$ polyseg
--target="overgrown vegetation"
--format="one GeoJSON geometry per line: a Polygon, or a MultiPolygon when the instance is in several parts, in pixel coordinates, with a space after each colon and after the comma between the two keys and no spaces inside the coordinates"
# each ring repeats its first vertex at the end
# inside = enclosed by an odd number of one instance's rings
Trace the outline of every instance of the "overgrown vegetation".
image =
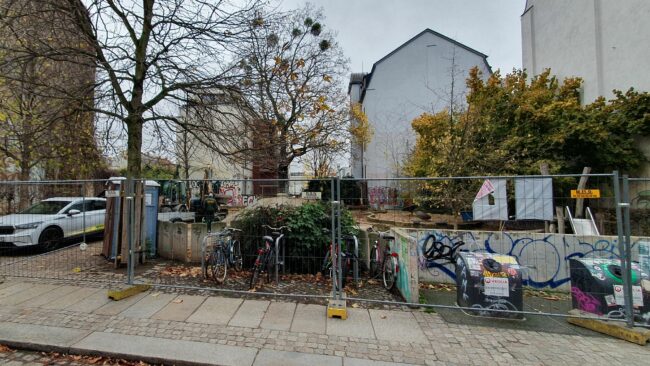
{"type": "MultiPolygon", "coordinates": [[[[466,108],[455,108],[453,114],[446,110],[436,114],[423,114],[411,122],[417,136],[416,147],[406,163],[406,172],[412,176],[437,176],[518,175],[539,174],[541,164],[547,164],[551,173],[580,173],[585,166],[591,167],[593,172],[610,172],[615,169],[633,174],[647,161],[635,142],[636,137],[650,134],[650,94],[638,92],[632,89],[626,92],[615,92],[615,97],[607,102],[603,97],[585,106],[580,104],[581,78],[570,78],[560,81],[548,70],[529,81],[525,71],[514,71],[503,78],[498,71],[485,80],[477,69],[473,69],[467,81],[468,93],[466,108]]],[[[424,189],[436,199],[430,205],[452,207],[455,212],[472,199],[476,190],[476,182],[438,181],[429,183],[424,189]]]]}
{"type": "MultiPolygon", "coordinates": [[[[331,227],[331,207],[329,203],[316,202],[307,203],[297,207],[287,205],[275,207],[257,207],[244,210],[232,224],[243,231],[241,244],[246,267],[255,259],[253,255],[260,244],[262,236],[271,234],[262,225],[268,225],[273,227],[286,226],[290,228],[285,234],[286,262],[286,271],[293,273],[310,273],[314,274],[319,271],[330,241],[330,234],[322,229],[331,227]]],[[[343,235],[357,234],[354,221],[349,211],[342,209],[341,227],[343,235]]]]}

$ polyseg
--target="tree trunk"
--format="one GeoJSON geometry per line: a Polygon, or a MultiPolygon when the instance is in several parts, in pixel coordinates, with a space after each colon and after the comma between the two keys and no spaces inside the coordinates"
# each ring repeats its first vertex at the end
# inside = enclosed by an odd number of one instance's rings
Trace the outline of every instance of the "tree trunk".
{"type": "Polygon", "coordinates": [[[30,162],[30,158],[27,152],[24,156],[20,164],[19,180],[24,183],[19,184],[19,189],[18,210],[21,211],[25,209],[30,205],[29,192],[29,186],[26,182],[30,180],[31,171],[30,162]]]}
{"type": "Polygon", "coordinates": [[[278,193],[283,193],[288,194],[288,185],[289,185],[287,180],[289,177],[289,165],[287,164],[279,164],[278,169],[278,174],[277,178],[282,180],[278,182],[278,193]]]}
{"type": "Polygon", "coordinates": [[[141,116],[137,115],[130,115],[126,121],[128,133],[127,152],[127,177],[136,179],[137,178],[141,178],[141,157],[142,135],[143,121],[141,116]]]}

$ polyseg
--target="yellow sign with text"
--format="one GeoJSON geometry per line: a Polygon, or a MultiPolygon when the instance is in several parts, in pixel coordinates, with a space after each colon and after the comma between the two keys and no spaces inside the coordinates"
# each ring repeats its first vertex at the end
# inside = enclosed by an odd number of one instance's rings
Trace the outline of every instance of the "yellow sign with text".
{"type": "Polygon", "coordinates": [[[601,197],[599,189],[581,189],[579,190],[571,190],[571,198],[583,198],[581,199],[588,198],[599,198],[601,197]]]}

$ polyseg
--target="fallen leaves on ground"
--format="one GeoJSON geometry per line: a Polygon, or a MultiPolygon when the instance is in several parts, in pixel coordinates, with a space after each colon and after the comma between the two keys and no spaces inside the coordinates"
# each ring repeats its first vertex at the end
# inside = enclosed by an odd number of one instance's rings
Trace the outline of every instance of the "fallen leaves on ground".
{"type": "Polygon", "coordinates": [[[551,301],[569,300],[571,298],[569,293],[552,292],[543,290],[524,289],[524,296],[529,297],[536,297],[551,301]]]}
{"type": "Polygon", "coordinates": [[[204,276],[201,267],[196,267],[174,266],[168,266],[161,270],[160,275],[164,276],[185,277],[191,277],[195,278],[204,276]]]}
{"type": "Polygon", "coordinates": [[[9,353],[14,352],[14,350],[4,345],[1,345],[0,343],[0,353],[9,353]]]}
{"type": "Polygon", "coordinates": [[[171,303],[175,303],[178,304],[183,303],[183,299],[175,299],[171,301],[173,302],[171,303]]]}
{"type": "Polygon", "coordinates": [[[442,283],[420,283],[420,289],[427,289],[441,291],[448,291],[446,292],[456,291],[456,286],[452,284],[442,283]]]}

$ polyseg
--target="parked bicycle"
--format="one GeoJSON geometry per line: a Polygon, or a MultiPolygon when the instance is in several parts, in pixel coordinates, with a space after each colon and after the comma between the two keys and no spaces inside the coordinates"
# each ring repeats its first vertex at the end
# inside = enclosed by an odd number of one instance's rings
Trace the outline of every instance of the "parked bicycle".
{"type": "Polygon", "coordinates": [[[379,235],[379,240],[376,240],[371,249],[370,256],[370,274],[371,278],[375,278],[381,274],[383,286],[388,290],[392,290],[395,286],[396,278],[399,272],[399,260],[398,253],[392,251],[392,247],[391,243],[394,243],[395,238],[387,232],[376,231],[379,235]],[[382,239],[386,241],[386,244],[381,251],[380,244],[382,239]]]}
{"type": "MultiPolygon", "coordinates": [[[[341,247],[342,251],[341,266],[341,285],[343,289],[346,286],[348,274],[351,267],[353,271],[353,278],[355,282],[358,282],[359,265],[358,246],[358,240],[356,236],[352,235],[345,235],[341,237],[342,243],[341,247]]],[[[335,266],[332,266],[332,245],[330,244],[326,252],[321,270],[322,273],[329,273],[330,279],[333,275],[333,270],[335,266]]]]}
{"type": "Polygon", "coordinates": [[[288,226],[282,226],[277,228],[266,225],[263,225],[264,228],[271,230],[271,235],[266,235],[262,237],[263,244],[262,248],[259,248],[257,252],[257,257],[254,263],[249,284],[249,288],[252,289],[257,285],[258,281],[262,274],[266,273],[267,277],[267,282],[270,282],[271,272],[277,271],[277,267],[284,264],[281,260],[277,260],[278,251],[280,247],[280,243],[284,236],[283,230],[289,231],[288,226]]]}
{"type": "Polygon", "coordinates": [[[226,280],[228,267],[232,267],[236,271],[241,271],[243,266],[243,258],[241,252],[241,243],[235,238],[237,233],[242,231],[238,229],[228,227],[221,231],[213,233],[209,232],[204,241],[202,248],[203,253],[202,258],[204,262],[202,263],[203,273],[205,278],[212,277],[218,284],[222,284],[226,280]],[[210,246],[208,254],[205,252],[210,246]],[[211,241],[212,245],[208,245],[211,241]]]}

